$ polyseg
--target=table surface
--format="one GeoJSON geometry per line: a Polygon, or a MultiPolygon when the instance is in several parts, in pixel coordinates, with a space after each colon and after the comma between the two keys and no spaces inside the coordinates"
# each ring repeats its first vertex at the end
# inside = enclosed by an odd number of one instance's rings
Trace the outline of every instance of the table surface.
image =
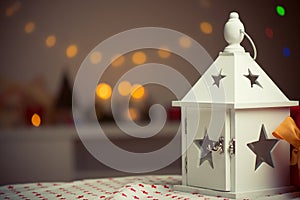
{"type": "MultiPolygon", "coordinates": [[[[52,182],[32,183],[8,185],[0,187],[0,199],[21,199],[25,200],[36,199],[46,200],[55,199],[59,200],[76,199],[86,200],[95,199],[116,200],[129,199],[158,200],[162,199],[179,200],[190,200],[194,199],[211,200],[217,199],[218,200],[225,200],[229,199],[221,196],[211,197],[213,196],[208,196],[197,193],[187,193],[176,191],[174,191],[173,186],[181,183],[181,176],[177,175],[159,175],[155,176],[135,176],[111,178],[99,179],[88,179],[70,182],[52,182]]],[[[287,199],[283,196],[279,195],[275,199],[287,199]]],[[[294,199],[300,199],[300,193],[297,193],[294,199]]],[[[265,197],[262,199],[273,199],[275,198],[265,197]]]]}

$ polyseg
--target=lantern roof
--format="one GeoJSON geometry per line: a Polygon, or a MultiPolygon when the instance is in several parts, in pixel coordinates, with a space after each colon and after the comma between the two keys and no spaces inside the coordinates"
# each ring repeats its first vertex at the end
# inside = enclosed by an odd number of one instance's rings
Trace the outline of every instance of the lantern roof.
{"type": "Polygon", "coordinates": [[[256,55],[252,58],[249,53],[244,50],[240,43],[243,39],[245,35],[250,41],[256,54],[256,50],[254,44],[249,36],[245,33],[243,24],[239,19],[238,13],[232,12],[224,28],[224,37],[228,44],[222,53],[221,52],[217,58],[190,90],[181,101],[174,101],[173,106],[180,106],[190,104],[201,104],[205,107],[210,104],[223,105],[230,106],[234,108],[277,107],[281,107],[298,105],[298,101],[290,101],[270,78],[256,62],[255,59],[256,55]]]}

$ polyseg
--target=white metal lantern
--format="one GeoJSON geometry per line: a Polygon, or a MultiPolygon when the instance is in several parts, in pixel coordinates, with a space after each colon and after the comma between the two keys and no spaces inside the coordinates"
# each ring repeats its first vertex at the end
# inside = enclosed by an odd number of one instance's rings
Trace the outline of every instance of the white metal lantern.
{"type": "MultiPolygon", "coordinates": [[[[245,33],[243,25],[239,19],[238,13],[232,12],[229,19],[224,28],[224,36],[228,45],[182,100],[173,102],[173,106],[180,106],[182,115],[182,147],[183,151],[182,162],[182,184],[175,189],[192,192],[200,192],[204,194],[217,195],[232,198],[246,198],[264,195],[272,195],[290,191],[294,189],[290,184],[289,164],[290,146],[287,142],[277,140],[272,136],[272,132],[289,114],[289,107],[299,104],[295,101],[290,101],[280,90],[249,54],[240,44],[245,34],[253,44],[249,36],[245,33]]],[[[256,55],[255,46],[253,46],[256,55]]]]}

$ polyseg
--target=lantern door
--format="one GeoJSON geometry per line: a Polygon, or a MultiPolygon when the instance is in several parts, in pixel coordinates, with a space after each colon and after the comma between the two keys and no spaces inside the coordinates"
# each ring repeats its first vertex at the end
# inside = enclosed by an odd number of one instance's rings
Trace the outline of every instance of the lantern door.
{"type": "Polygon", "coordinates": [[[221,121],[212,121],[211,116],[211,109],[209,108],[188,107],[186,111],[185,130],[186,141],[190,143],[186,155],[187,155],[186,164],[186,179],[187,185],[192,186],[212,189],[224,191],[230,191],[230,154],[228,150],[230,141],[230,119],[229,112],[225,110],[225,114],[221,109],[219,114],[225,118],[224,123],[221,124],[219,133],[211,133],[215,130],[209,126],[215,125],[221,121]]]}

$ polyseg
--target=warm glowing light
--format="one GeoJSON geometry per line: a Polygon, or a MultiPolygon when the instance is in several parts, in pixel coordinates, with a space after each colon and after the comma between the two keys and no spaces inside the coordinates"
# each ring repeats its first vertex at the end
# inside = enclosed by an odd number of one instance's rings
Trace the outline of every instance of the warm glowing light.
{"type": "Polygon", "coordinates": [[[211,5],[211,1],[209,0],[199,0],[199,4],[200,3],[202,7],[207,8],[209,8],[211,5]]]}
{"type": "Polygon", "coordinates": [[[77,45],[73,44],[71,45],[69,45],[66,50],[66,55],[68,58],[72,58],[76,56],[78,52],[78,50],[77,45]]]}
{"type": "Polygon", "coordinates": [[[158,51],[158,55],[162,58],[166,58],[170,57],[171,54],[168,48],[164,47],[160,48],[158,51]]]}
{"type": "Polygon", "coordinates": [[[97,64],[101,62],[102,58],[102,56],[101,52],[97,51],[96,51],[92,53],[89,58],[91,63],[93,64],[97,64]]]}
{"type": "Polygon", "coordinates": [[[100,99],[104,99],[105,100],[110,98],[112,93],[112,89],[111,86],[105,83],[101,83],[97,86],[96,90],[96,94],[100,99]]]}
{"type": "Polygon", "coordinates": [[[279,16],[284,16],[285,14],[285,8],[282,6],[278,5],[277,7],[276,5],[276,11],[279,16]]]}
{"type": "Polygon", "coordinates": [[[283,49],[283,53],[285,57],[289,57],[291,54],[291,52],[289,48],[288,47],[284,47],[283,49]]]}
{"type": "Polygon", "coordinates": [[[29,22],[25,24],[24,31],[29,34],[32,33],[35,29],[35,23],[33,22],[29,22]]]}
{"type": "Polygon", "coordinates": [[[32,125],[36,127],[39,127],[41,123],[41,117],[39,115],[35,113],[35,114],[32,115],[31,120],[32,125]]]}
{"type": "Polygon", "coordinates": [[[125,96],[129,95],[131,92],[131,86],[130,82],[126,81],[122,81],[118,86],[118,90],[120,95],[125,96]]]}
{"type": "Polygon", "coordinates": [[[120,67],[125,61],[125,57],[121,55],[117,55],[119,56],[115,56],[113,59],[113,62],[110,64],[114,67],[120,67]]]}
{"type": "Polygon", "coordinates": [[[183,36],[179,38],[179,45],[184,48],[189,48],[191,45],[191,39],[190,38],[186,36],[183,36]]]}
{"type": "Polygon", "coordinates": [[[270,28],[266,28],[265,31],[266,36],[269,38],[273,38],[273,36],[274,34],[272,29],[270,28]]]}
{"type": "Polygon", "coordinates": [[[18,1],[12,4],[12,5],[6,8],[5,13],[6,16],[9,17],[13,16],[21,7],[21,2],[18,1]]]}
{"type": "Polygon", "coordinates": [[[53,35],[51,35],[47,37],[45,41],[46,46],[50,48],[54,46],[55,46],[56,42],[56,37],[53,35]]]}
{"type": "Polygon", "coordinates": [[[128,113],[128,117],[132,119],[133,120],[134,120],[138,119],[139,115],[138,111],[136,110],[138,109],[133,108],[129,108],[128,113]]]}
{"type": "Polygon", "coordinates": [[[144,53],[140,51],[136,52],[135,52],[132,57],[133,64],[134,63],[138,65],[145,63],[147,58],[145,54],[146,53],[144,53]]]}
{"type": "Polygon", "coordinates": [[[203,33],[207,34],[211,34],[213,30],[213,29],[212,25],[208,22],[203,22],[200,24],[200,28],[203,33]]]}
{"type": "Polygon", "coordinates": [[[135,84],[132,86],[132,90],[131,95],[134,99],[142,99],[140,98],[144,97],[145,92],[145,88],[141,85],[139,84],[135,84]]]}
{"type": "Polygon", "coordinates": [[[9,17],[13,16],[15,13],[14,9],[12,7],[8,7],[7,9],[6,7],[5,14],[8,18],[9,17]]]}

